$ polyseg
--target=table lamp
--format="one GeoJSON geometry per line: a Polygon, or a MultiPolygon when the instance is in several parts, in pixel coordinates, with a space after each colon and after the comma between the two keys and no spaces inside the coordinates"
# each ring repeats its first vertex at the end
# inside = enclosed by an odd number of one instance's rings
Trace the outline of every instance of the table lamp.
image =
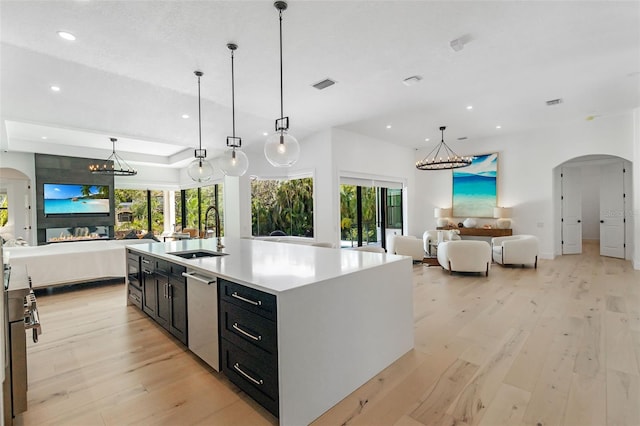
{"type": "Polygon", "coordinates": [[[451,209],[449,208],[434,208],[434,216],[437,220],[436,225],[437,223],[437,227],[444,228],[442,227],[447,227],[449,223],[449,218],[451,214],[451,209]]]}
{"type": "Polygon", "coordinates": [[[494,211],[493,214],[494,218],[497,218],[496,227],[500,229],[509,229],[511,226],[511,221],[512,209],[504,207],[494,207],[494,211]]]}

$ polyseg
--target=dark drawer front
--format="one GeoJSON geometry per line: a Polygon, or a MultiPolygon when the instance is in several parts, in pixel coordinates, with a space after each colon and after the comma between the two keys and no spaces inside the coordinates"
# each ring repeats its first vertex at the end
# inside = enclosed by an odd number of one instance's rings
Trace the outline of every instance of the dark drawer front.
{"type": "Polygon", "coordinates": [[[257,358],[252,356],[223,338],[221,341],[221,362],[223,370],[229,379],[253,398],[264,407],[277,417],[279,412],[278,401],[278,380],[277,369],[270,366],[265,366],[263,362],[257,358]]]}
{"type": "Polygon", "coordinates": [[[169,263],[163,260],[153,258],[152,260],[151,258],[152,264],[153,262],[155,272],[164,275],[168,275],[170,271],[170,268],[169,263]]]}
{"type": "Polygon", "coordinates": [[[135,263],[139,262],[140,257],[141,256],[135,253],[130,250],[127,250],[127,260],[135,263]]]}
{"type": "Polygon", "coordinates": [[[155,260],[152,258],[142,257],[141,260],[141,264],[142,272],[145,274],[149,275],[154,273],[155,267],[155,260]]]}
{"type": "Polygon", "coordinates": [[[222,300],[227,301],[271,320],[276,321],[276,297],[270,294],[227,281],[223,279],[219,279],[220,286],[219,293],[222,300]]]}
{"type": "Polygon", "coordinates": [[[272,321],[239,307],[234,304],[222,301],[220,305],[222,320],[220,326],[221,332],[221,336],[246,351],[261,358],[265,362],[277,363],[277,338],[276,323],[272,321]]]}
{"type": "Polygon", "coordinates": [[[132,304],[136,306],[140,309],[142,309],[142,292],[141,290],[137,288],[132,286],[128,286],[128,297],[132,304]]]}
{"type": "Polygon", "coordinates": [[[177,277],[178,277],[183,280],[186,280],[186,278],[182,277],[182,272],[186,272],[186,268],[184,266],[176,264],[170,263],[168,265],[168,273],[177,277]]]}

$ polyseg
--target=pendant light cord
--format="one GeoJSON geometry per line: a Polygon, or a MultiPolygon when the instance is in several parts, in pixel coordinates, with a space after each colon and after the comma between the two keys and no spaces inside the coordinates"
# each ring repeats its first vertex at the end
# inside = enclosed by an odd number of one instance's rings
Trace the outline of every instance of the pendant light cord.
{"type": "Polygon", "coordinates": [[[199,148],[200,152],[202,150],[201,145],[201,102],[200,83],[200,76],[198,75],[198,104],[199,124],[199,148]]]}
{"type": "Polygon", "coordinates": [[[235,51],[231,50],[231,65],[232,87],[232,136],[235,140],[236,133],[235,135],[235,101],[234,68],[234,52],[235,51]]]}
{"type": "Polygon", "coordinates": [[[281,118],[285,117],[284,116],[283,109],[283,61],[282,48],[283,50],[282,43],[282,11],[280,8],[279,12],[279,16],[280,36],[280,79],[281,91],[280,95],[281,99],[281,118]]]}

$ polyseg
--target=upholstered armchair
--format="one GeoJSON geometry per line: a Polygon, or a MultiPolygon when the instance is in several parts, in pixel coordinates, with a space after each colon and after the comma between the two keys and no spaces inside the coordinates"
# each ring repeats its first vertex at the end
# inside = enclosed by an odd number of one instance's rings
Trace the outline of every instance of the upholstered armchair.
{"type": "Polygon", "coordinates": [[[403,255],[412,257],[414,261],[418,261],[422,262],[424,258],[424,254],[423,245],[421,240],[413,236],[397,235],[393,237],[393,242],[390,253],[399,255],[403,255]]]}
{"type": "Polygon", "coordinates": [[[488,277],[491,261],[491,247],[486,241],[468,240],[457,240],[455,241],[446,241],[439,244],[438,249],[437,258],[439,263],[443,268],[453,272],[477,272],[484,273],[488,277]]]}
{"type": "Polygon", "coordinates": [[[498,237],[492,238],[492,255],[495,262],[503,265],[510,264],[522,264],[520,265],[532,264],[534,268],[537,268],[538,249],[539,243],[537,237],[532,235],[513,235],[515,236],[498,237]]]}
{"type": "Polygon", "coordinates": [[[439,242],[438,237],[438,233],[442,233],[442,241],[449,241],[460,240],[461,238],[457,229],[453,229],[449,230],[428,230],[423,233],[423,250],[431,256],[436,253],[432,253],[432,246],[437,244],[439,242]]]}

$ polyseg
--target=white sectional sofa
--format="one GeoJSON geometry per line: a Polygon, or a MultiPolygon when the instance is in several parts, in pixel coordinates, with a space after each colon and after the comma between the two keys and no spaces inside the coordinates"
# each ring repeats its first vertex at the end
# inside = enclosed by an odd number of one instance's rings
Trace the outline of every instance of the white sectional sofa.
{"type": "Polygon", "coordinates": [[[31,278],[33,287],[36,288],[122,277],[126,275],[126,245],[148,243],[154,241],[146,239],[129,239],[125,240],[79,241],[52,244],[39,246],[4,247],[4,256],[12,267],[26,267],[27,273],[31,278]]]}

